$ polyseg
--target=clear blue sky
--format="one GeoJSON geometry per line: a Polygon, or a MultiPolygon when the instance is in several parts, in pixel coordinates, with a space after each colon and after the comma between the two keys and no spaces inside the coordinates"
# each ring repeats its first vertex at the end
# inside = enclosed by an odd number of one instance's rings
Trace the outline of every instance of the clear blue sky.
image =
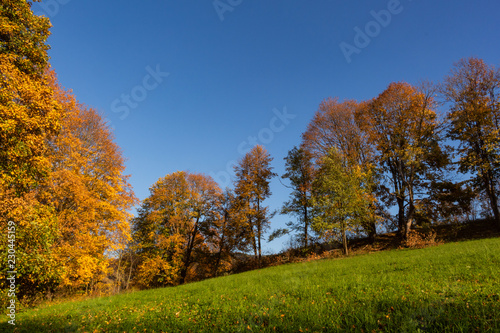
{"type": "MultiPolygon", "coordinates": [[[[113,126],[117,142],[127,160],[127,170],[136,195],[142,200],[148,196],[150,186],[161,177],[178,170],[210,174],[225,187],[226,166],[241,158],[251,136],[266,147],[274,159],[274,171],[283,175],[285,155],[292,147],[300,143],[301,135],[322,100],[330,96],[359,100],[375,97],[394,81],[416,83],[423,79],[439,81],[461,57],[478,56],[490,64],[499,65],[500,55],[500,2],[496,0],[472,1],[400,0],[364,1],[234,0],[147,0],[143,1],[46,0],[33,5],[34,12],[48,16],[53,24],[49,55],[61,83],[72,90],[80,101],[101,111],[113,126]],[[275,116],[286,111],[290,115],[281,120],[275,116]]],[[[278,209],[288,197],[288,191],[276,178],[271,185],[273,196],[267,201],[272,209],[278,209]]],[[[265,245],[267,252],[280,251],[285,238],[265,245]]],[[[277,216],[272,220],[272,229],[283,227],[289,217],[277,216]]]]}

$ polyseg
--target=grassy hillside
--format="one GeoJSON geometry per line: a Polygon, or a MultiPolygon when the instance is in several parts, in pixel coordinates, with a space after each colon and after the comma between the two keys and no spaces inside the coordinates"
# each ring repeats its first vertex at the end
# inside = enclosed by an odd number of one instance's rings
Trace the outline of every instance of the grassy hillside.
{"type": "MultiPolygon", "coordinates": [[[[335,260],[324,260],[279,266],[176,287],[139,292],[78,302],[71,302],[32,310],[18,314],[15,332],[247,332],[251,331],[288,332],[327,332],[346,331],[367,332],[378,331],[417,332],[475,332],[500,331],[500,238],[444,244],[440,246],[416,250],[394,250],[335,260]]],[[[10,328],[4,315],[0,323],[0,329],[10,328]]]]}

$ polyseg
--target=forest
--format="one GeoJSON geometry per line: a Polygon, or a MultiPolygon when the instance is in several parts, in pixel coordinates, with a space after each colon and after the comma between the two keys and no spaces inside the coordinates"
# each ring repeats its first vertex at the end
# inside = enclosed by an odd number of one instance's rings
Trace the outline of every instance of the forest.
{"type": "Polygon", "coordinates": [[[262,248],[265,242],[286,235],[292,239],[292,246],[307,251],[320,243],[338,247],[348,256],[350,240],[358,238],[376,239],[380,233],[396,231],[403,246],[417,228],[424,231],[432,226],[489,220],[500,229],[500,69],[476,57],[459,59],[440,82],[394,82],[372,99],[362,101],[325,96],[303,134],[299,146],[291,147],[284,161],[275,161],[263,145],[256,145],[236,163],[233,187],[222,189],[212,178],[202,173],[179,171],[161,177],[149,188],[150,194],[142,203],[136,197],[125,173],[124,156],[101,112],[81,102],[68,88],[61,86],[47,54],[50,23],[49,18],[34,15],[28,1],[6,0],[0,6],[0,247],[0,304],[5,307],[9,299],[9,248],[15,248],[16,296],[21,303],[32,304],[47,299],[85,295],[106,295],[132,289],[144,289],[177,285],[265,266],[262,248]],[[290,189],[290,196],[279,211],[272,211],[265,201],[271,197],[270,182],[276,176],[290,189]],[[291,219],[286,228],[272,228],[271,221],[276,214],[288,215],[291,219]],[[284,163],[286,172],[280,176],[273,171],[272,163],[284,163]],[[138,209],[135,217],[130,212],[136,205],[138,209]],[[5,236],[15,229],[15,238],[5,236]]]}

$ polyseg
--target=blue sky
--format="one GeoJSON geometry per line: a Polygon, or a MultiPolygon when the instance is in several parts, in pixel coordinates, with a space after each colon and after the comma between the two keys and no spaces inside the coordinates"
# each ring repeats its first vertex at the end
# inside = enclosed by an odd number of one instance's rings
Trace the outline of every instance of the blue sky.
{"type": "MultiPolygon", "coordinates": [[[[425,79],[440,81],[460,58],[474,56],[482,58],[489,64],[499,65],[500,47],[500,2],[496,0],[473,1],[399,0],[368,1],[228,0],[147,0],[143,1],[45,0],[33,5],[34,13],[47,15],[53,23],[49,40],[51,61],[62,85],[73,90],[79,101],[100,110],[107,118],[114,129],[116,140],[127,160],[127,170],[136,195],[142,200],[148,196],[150,186],[161,177],[178,170],[209,174],[224,187],[228,185],[227,178],[233,162],[239,160],[251,142],[263,143],[273,158],[274,171],[283,175],[285,156],[292,147],[300,143],[302,133],[323,99],[337,96],[341,99],[367,99],[377,96],[393,81],[418,82],[425,79]]],[[[290,193],[276,178],[271,185],[273,196],[267,201],[272,209],[279,209],[290,193]]],[[[282,249],[284,238],[264,245],[266,252],[276,252],[282,249]]],[[[271,229],[282,227],[290,218],[277,215],[272,221],[271,229]]]]}

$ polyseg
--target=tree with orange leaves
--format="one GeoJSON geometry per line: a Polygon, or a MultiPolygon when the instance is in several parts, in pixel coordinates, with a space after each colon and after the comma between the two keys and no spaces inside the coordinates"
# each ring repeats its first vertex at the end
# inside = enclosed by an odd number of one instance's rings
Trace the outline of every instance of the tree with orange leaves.
{"type": "Polygon", "coordinates": [[[398,209],[397,220],[398,229],[401,236],[405,239],[407,238],[415,219],[416,203],[420,191],[428,188],[433,172],[445,166],[449,162],[439,146],[438,127],[438,121],[434,110],[435,102],[432,95],[426,93],[407,83],[391,83],[385,91],[366,105],[359,114],[360,121],[363,131],[367,134],[369,142],[376,148],[378,164],[387,175],[386,179],[389,186],[387,194],[396,201],[398,209]]]}
{"type": "MultiPolygon", "coordinates": [[[[49,47],[46,43],[49,32],[50,23],[48,19],[34,15],[30,8],[32,1],[6,0],[0,4],[0,220],[0,232],[6,236],[8,223],[15,224],[16,277],[17,295],[19,299],[26,299],[55,286],[59,283],[62,272],[53,255],[52,250],[57,234],[57,223],[53,208],[37,199],[34,190],[49,176],[51,164],[48,154],[48,140],[58,133],[61,126],[62,108],[54,97],[54,93],[49,84],[47,51],[49,47]]],[[[8,268],[7,251],[0,251],[0,286],[3,295],[8,268]]],[[[7,249],[7,237],[0,237],[0,249],[7,249]]]]}
{"type": "Polygon", "coordinates": [[[188,273],[210,249],[206,243],[206,236],[207,224],[211,223],[221,191],[218,186],[210,177],[200,174],[193,174],[181,171],[170,174],[158,180],[150,189],[150,196],[144,200],[139,211],[139,216],[134,219],[134,240],[137,245],[142,261],[138,268],[138,284],[148,287],[182,284],[188,279],[188,273]]]}
{"type": "MultiPolygon", "coordinates": [[[[46,39],[49,35],[49,19],[34,15],[31,10],[31,1],[7,0],[0,3],[0,214],[1,219],[16,224],[17,278],[20,298],[34,296],[61,287],[91,290],[108,271],[108,259],[106,253],[122,247],[130,237],[128,221],[131,216],[127,211],[136,201],[124,174],[124,160],[118,147],[113,141],[112,133],[96,111],[78,104],[72,95],[66,92],[57,84],[54,73],[49,70],[46,39]]],[[[6,262],[3,251],[0,255],[2,282],[5,274],[6,262]]],[[[5,246],[5,239],[1,237],[0,246],[5,246]]],[[[7,223],[1,223],[0,228],[4,229],[7,223]]]]}
{"type": "Polygon", "coordinates": [[[262,247],[261,242],[265,231],[269,228],[270,220],[272,215],[267,207],[263,205],[263,201],[271,195],[269,183],[276,174],[272,172],[272,168],[270,164],[272,159],[266,149],[262,145],[257,145],[243,157],[235,167],[236,176],[235,187],[235,192],[241,225],[245,230],[246,239],[254,251],[254,255],[260,265],[262,253],[262,247]]]}
{"type": "Polygon", "coordinates": [[[221,195],[217,196],[217,200],[209,223],[205,225],[205,231],[207,243],[211,247],[212,259],[210,263],[212,267],[212,276],[217,276],[222,273],[230,271],[233,267],[234,259],[234,255],[236,251],[244,251],[248,248],[245,243],[245,228],[241,225],[242,221],[237,198],[232,190],[226,189],[221,195]]]}
{"type": "Polygon", "coordinates": [[[46,40],[49,34],[50,21],[46,18],[36,16],[31,12],[31,1],[10,0],[3,1],[0,7],[0,160],[0,184],[20,195],[36,185],[39,180],[44,178],[49,170],[50,164],[45,154],[47,148],[46,143],[47,137],[56,133],[60,127],[60,120],[62,113],[61,107],[53,97],[53,93],[48,84],[46,73],[48,66],[48,60],[46,40]]]}
{"type": "Polygon", "coordinates": [[[57,83],[54,73],[51,73],[52,85],[56,98],[65,110],[61,132],[49,142],[49,157],[52,164],[52,169],[49,177],[38,190],[39,200],[53,207],[58,221],[59,233],[54,251],[64,270],[61,287],[91,291],[108,272],[108,259],[105,253],[123,249],[130,238],[129,220],[133,217],[128,211],[136,201],[127,177],[124,173],[125,167],[121,151],[115,142],[111,131],[97,111],[79,104],[71,93],[64,91],[57,83]]]}

